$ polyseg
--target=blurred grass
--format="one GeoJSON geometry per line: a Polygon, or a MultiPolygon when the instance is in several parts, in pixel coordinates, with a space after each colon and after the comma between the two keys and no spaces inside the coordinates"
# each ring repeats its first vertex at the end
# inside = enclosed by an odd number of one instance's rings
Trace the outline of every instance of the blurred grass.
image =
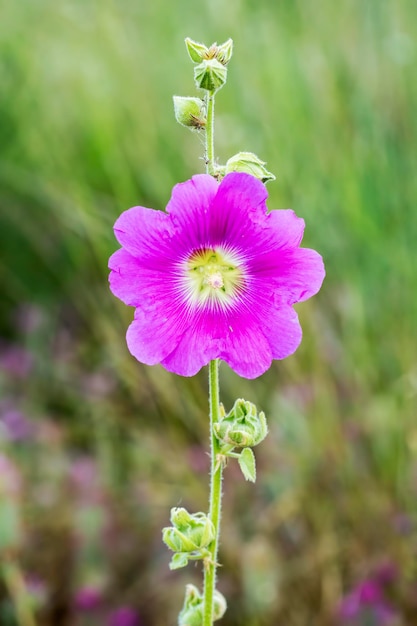
{"type": "MultiPolygon", "coordinates": [[[[40,364],[24,391],[25,404],[33,415],[48,412],[70,429],[68,445],[95,450],[107,471],[123,484],[132,462],[149,492],[147,503],[153,523],[166,522],[168,508],[188,496],[195,506],[205,508],[205,486],[182,465],[184,445],[206,446],[206,373],[188,381],[133,362],[125,347],[124,332],[132,314],[107,292],[107,258],[116,247],[111,226],[120,212],[136,204],[164,208],[174,184],[203,169],[200,139],[174,123],[171,95],[195,95],[192,72],[183,41],[186,36],[209,43],[234,38],[235,54],[229,66],[229,84],[217,94],[217,153],[221,162],[239,150],[251,150],[267,161],[278,180],[269,185],[269,207],[291,207],[307,221],[305,244],[319,250],[326,260],[327,278],[319,296],[298,308],[305,336],[298,353],[250,384],[223,367],[223,400],[229,405],[237,395],[246,395],[271,415],[271,438],[258,453],[260,484],[256,489],[226,481],[224,560],[236,574],[229,587],[234,604],[229,623],[264,624],[280,615],[286,624],[323,623],[347,583],[384,556],[401,560],[408,581],[416,537],[399,537],[386,518],[401,513],[415,520],[417,345],[417,275],[415,267],[417,176],[416,4],[413,0],[306,3],[301,0],[206,2],[193,6],[184,0],[141,2],[23,0],[3,6],[0,29],[0,276],[3,291],[0,324],[4,337],[19,339],[14,312],[24,302],[38,305],[47,319],[32,348],[40,364]],[[104,365],[118,382],[117,390],[102,405],[81,391],[84,376],[104,365]],[[274,618],[261,605],[253,572],[244,563],[251,555],[268,553],[268,546],[277,547],[273,561],[261,560],[259,577],[272,576],[275,591],[269,591],[274,618]],[[237,515],[247,546],[240,562],[233,536],[237,515]],[[298,606],[286,600],[285,590],[302,584],[306,585],[298,606]],[[57,344],[63,333],[72,350],[70,360],[57,355],[57,344]],[[250,623],[238,610],[249,612],[252,599],[260,614],[250,623]],[[165,469],[160,467],[158,445],[164,446],[165,469]],[[281,554],[281,544],[293,545],[294,554],[281,554]],[[239,609],[242,589],[250,600],[239,609]],[[253,499],[253,512],[246,511],[247,499],[253,499]],[[133,457],[123,473],[125,455],[133,457]],[[278,601],[275,588],[284,589],[278,601]]],[[[148,623],[165,623],[160,614],[148,623]]]]}

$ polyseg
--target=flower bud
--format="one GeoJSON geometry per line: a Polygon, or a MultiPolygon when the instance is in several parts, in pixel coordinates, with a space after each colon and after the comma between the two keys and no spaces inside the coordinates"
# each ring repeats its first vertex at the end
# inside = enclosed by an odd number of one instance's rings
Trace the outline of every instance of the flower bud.
{"type": "Polygon", "coordinates": [[[266,436],[268,431],[265,415],[263,412],[258,413],[255,405],[242,399],[238,399],[229,413],[214,426],[214,431],[216,436],[223,445],[230,449],[230,445],[238,447],[249,447],[254,446],[261,442],[266,436]]]}
{"type": "Polygon", "coordinates": [[[213,620],[215,621],[221,619],[225,613],[227,608],[227,603],[225,598],[219,591],[215,590],[214,593],[214,603],[213,620]]]}
{"type": "Polygon", "coordinates": [[[190,38],[186,38],[185,41],[188,53],[193,62],[199,63],[204,60],[216,59],[220,63],[225,66],[230,60],[233,50],[233,40],[229,39],[224,43],[220,45],[213,43],[209,48],[203,44],[196,42],[190,38]]]}
{"type": "Polygon", "coordinates": [[[173,508],[171,512],[171,522],[173,526],[162,529],[164,543],[174,552],[198,552],[209,545],[215,537],[215,531],[214,526],[208,516],[203,513],[190,514],[183,508],[173,508]]]}
{"type": "Polygon", "coordinates": [[[222,87],[226,83],[227,75],[227,68],[220,62],[214,58],[204,60],[194,68],[194,74],[195,82],[197,87],[209,91],[216,91],[222,87]]]}
{"type": "Polygon", "coordinates": [[[173,96],[175,117],[177,121],[182,125],[194,129],[200,129],[204,127],[206,123],[204,107],[204,103],[201,99],[192,97],[187,97],[173,96]]]}
{"type": "Polygon", "coordinates": [[[193,584],[188,584],[186,587],[184,603],[183,607],[179,615],[178,622],[178,626],[201,626],[203,621],[203,599],[198,589],[193,584]]]}
{"type": "MultiPolygon", "coordinates": [[[[203,598],[198,589],[193,584],[187,584],[186,589],[184,603],[183,607],[179,615],[178,624],[180,626],[202,626],[203,622],[203,608],[204,610],[203,598]]],[[[215,589],[213,600],[213,620],[215,621],[223,617],[227,607],[227,603],[223,595],[215,589]]]]}
{"type": "Polygon", "coordinates": [[[261,161],[254,153],[248,152],[241,152],[231,157],[226,164],[226,174],[232,172],[244,172],[250,174],[265,183],[272,180],[275,180],[275,176],[265,168],[265,162],[261,161]]]}

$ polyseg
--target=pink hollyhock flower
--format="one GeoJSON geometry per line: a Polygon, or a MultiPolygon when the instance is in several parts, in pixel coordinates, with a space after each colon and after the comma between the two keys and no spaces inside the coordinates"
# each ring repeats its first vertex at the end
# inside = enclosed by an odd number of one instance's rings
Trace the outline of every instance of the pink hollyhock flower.
{"type": "Polygon", "coordinates": [[[209,175],[198,175],[174,188],[165,213],[142,207],[135,207],[123,213],[115,223],[115,236],[123,248],[114,253],[109,261],[111,291],[126,304],[136,307],[134,319],[127,332],[127,342],[130,352],[140,361],[148,365],[161,364],[168,370],[183,376],[192,376],[212,359],[222,358],[238,375],[253,379],[268,370],[273,359],[283,359],[295,351],[301,340],[302,332],[293,305],[310,297],[318,291],[324,278],[324,267],[320,255],[314,250],[299,248],[305,223],[290,210],[266,211],[266,187],[258,179],[243,173],[230,173],[219,183],[209,175]]]}

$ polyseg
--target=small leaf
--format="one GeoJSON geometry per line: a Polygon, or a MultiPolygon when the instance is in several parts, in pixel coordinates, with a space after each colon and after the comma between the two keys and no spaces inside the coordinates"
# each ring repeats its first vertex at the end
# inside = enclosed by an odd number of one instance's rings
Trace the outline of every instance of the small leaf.
{"type": "Polygon", "coordinates": [[[185,567],[188,563],[188,555],[185,553],[178,553],[174,554],[169,565],[170,570],[174,570],[179,569],[185,567]]]}
{"type": "Polygon", "coordinates": [[[238,458],[239,465],[243,474],[245,479],[252,482],[256,482],[256,466],[254,454],[251,448],[244,448],[238,458]]]}

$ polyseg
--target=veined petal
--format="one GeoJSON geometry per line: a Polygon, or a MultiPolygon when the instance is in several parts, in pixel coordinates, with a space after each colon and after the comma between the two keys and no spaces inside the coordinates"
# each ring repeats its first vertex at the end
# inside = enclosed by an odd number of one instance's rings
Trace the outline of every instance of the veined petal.
{"type": "Polygon", "coordinates": [[[118,250],[110,257],[108,266],[111,270],[109,277],[110,288],[113,294],[126,304],[132,306],[136,306],[140,305],[141,291],[139,284],[142,280],[141,276],[142,268],[138,261],[128,252],[122,248],[118,250]]]}
{"type": "Polygon", "coordinates": [[[306,300],[318,292],[324,279],[325,273],[322,257],[315,251],[310,249],[297,247],[289,250],[275,250],[262,254],[251,260],[249,265],[250,271],[256,278],[258,291],[273,291],[275,295],[275,303],[292,304],[306,300]]]}
{"type": "Polygon", "coordinates": [[[294,353],[300,344],[302,337],[302,331],[296,311],[290,306],[270,309],[268,317],[263,320],[262,330],[270,346],[273,359],[283,359],[294,353]]]}
{"type": "Polygon", "coordinates": [[[134,319],[127,331],[126,339],[129,350],[139,361],[148,365],[154,365],[160,363],[175,349],[180,340],[185,328],[184,318],[174,306],[167,301],[148,300],[145,305],[136,309],[134,319]]]}
{"type": "Polygon", "coordinates": [[[212,203],[219,187],[218,182],[211,176],[204,174],[192,176],[192,179],[178,184],[173,188],[172,193],[167,209],[172,227],[175,232],[177,245],[181,247],[184,252],[197,247],[207,245],[210,239],[209,224],[209,215],[212,203]]]}
{"type": "Polygon", "coordinates": [[[130,209],[121,214],[114,226],[115,235],[119,243],[133,256],[139,258],[144,258],[155,255],[160,257],[161,253],[169,254],[169,244],[172,233],[172,227],[169,218],[165,213],[144,207],[138,206],[130,209]]]}
{"type": "Polygon", "coordinates": [[[215,311],[208,309],[204,312],[200,311],[190,320],[190,325],[184,332],[175,350],[165,358],[162,364],[168,370],[184,376],[192,376],[211,360],[217,358],[224,360],[238,374],[247,378],[254,378],[261,375],[270,367],[272,359],[272,353],[270,345],[255,319],[243,311],[237,310],[233,312],[215,311]]]}
{"type": "Polygon", "coordinates": [[[256,242],[255,234],[257,221],[266,219],[266,204],[267,192],[265,186],[257,179],[245,173],[230,173],[222,180],[210,210],[210,236],[212,245],[220,245],[225,242],[231,247],[239,249],[250,249],[256,242]]]}

